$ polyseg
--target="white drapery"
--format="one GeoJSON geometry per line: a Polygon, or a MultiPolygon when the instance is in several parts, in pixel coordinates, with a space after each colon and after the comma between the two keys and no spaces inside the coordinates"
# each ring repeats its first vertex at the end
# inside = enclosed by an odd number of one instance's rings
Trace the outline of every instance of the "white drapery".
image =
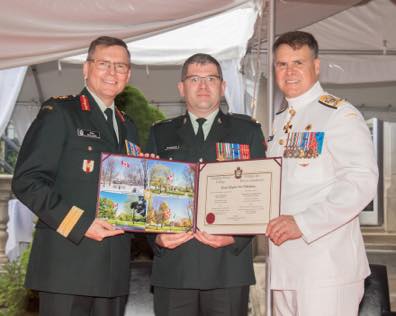
{"type": "Polygon", "coordinates": [[[21,143],[29,127],[34,119],[37,115],[40,108],[40,105],[19,105],[17,104],[14,109],[12,116],[13,123],[15,131],[15,135],[18,140],[21,143]]]}
{"type": "Polygon", "coordinates": [[[224,79],[226,83],[225,97],[229,108],[229,112],[247,114],[251,114],[246,111],[244,99],[245,99],[245,85],[243,77],[239,70],[239,60],[230,60],[220,61],[224,79]]]}
{"type": "Polygon", "coordinates": [[[15,104],[17,98],[19,93],[26,73],[27,67],[23,66],[24,67],[13,68],[4,70],[0,70],[0,102],[2,109],[0,112],[0,134],[1,136],[4,132],[12,114],[15,104]]]}

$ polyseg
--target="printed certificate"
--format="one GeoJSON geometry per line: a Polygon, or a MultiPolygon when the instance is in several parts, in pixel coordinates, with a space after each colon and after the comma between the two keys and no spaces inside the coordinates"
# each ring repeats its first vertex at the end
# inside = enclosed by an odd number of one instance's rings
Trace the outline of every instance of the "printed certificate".
{"type": "Polygon", "coordinates": [[[268,223],[270,219],[279,215],[280,201],[281,159],[260,159],[258,160],[236,161],[202,164],[200,165],[196,225],[199,229],[212,234],[264,234],[268,223]]]}

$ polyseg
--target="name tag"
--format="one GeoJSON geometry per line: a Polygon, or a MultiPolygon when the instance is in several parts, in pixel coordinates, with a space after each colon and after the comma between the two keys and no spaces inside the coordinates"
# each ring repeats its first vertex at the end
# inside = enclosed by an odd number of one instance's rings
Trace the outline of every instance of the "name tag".
{"type": "Polygon", "coordinates": [[[169,146],[164,148],[163,150],[166,151],[171,151],[180,149],[180,146],[179,145],[175,145],[173,146],[169,146]]]}
{"type": "Polygon", "coordinates": [[[83,129],[78,128],[77,131],[77,135],[83,137],[91,138],[100,139],[100,133],[99,131],[95,131],[83,129]]]}

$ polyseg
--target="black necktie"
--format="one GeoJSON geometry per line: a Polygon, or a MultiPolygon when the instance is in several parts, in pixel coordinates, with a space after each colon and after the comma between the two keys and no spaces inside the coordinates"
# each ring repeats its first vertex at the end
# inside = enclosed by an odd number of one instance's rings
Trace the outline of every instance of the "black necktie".
{"type": "Polygon", "coordinates": [[[106,120],[109,127],[111,131],[116,142],[117,144],[118,142],[117,137],[114,129],[113,120],[113,110],[111,108],[107,108],[104,112],[105,114],[107,119],[106,120]]]}
{"type": "Polygon", "coordinates": [[[206,119],[204,118],[199,118],[195,120],[199,125],[197,134],[196,135],[196,139],[197,143],[199,143],[203,144],[205,139],[204,140],[203,125],[205,123],[206,119]]]}

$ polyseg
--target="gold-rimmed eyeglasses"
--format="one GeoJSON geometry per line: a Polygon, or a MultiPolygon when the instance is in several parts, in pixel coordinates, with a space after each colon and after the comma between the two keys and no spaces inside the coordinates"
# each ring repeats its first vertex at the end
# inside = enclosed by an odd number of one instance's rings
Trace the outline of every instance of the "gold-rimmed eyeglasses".
{"type": "Polygon", "coordinates": [[[194,85],[197,85],[203,82],[209,85],[211,85],[215,84],[221,80],[221,78],[220,77],[216,75],[202,76],[195,75],[191,75],[186,77],[185,80],[186,81],[194,85]]]}
{"type": "Polygon", "coordinates": [[[127,74],[130,68],[130,64],[123,63],[119,62],[112,62],[107,60],[97,59],[87,59],[88,62],[93,62],[97,70],[99,70],[106,71],[110,69],[110,67],[114,67],[115,72],[119,73],[120,74],[127,74]]]}

